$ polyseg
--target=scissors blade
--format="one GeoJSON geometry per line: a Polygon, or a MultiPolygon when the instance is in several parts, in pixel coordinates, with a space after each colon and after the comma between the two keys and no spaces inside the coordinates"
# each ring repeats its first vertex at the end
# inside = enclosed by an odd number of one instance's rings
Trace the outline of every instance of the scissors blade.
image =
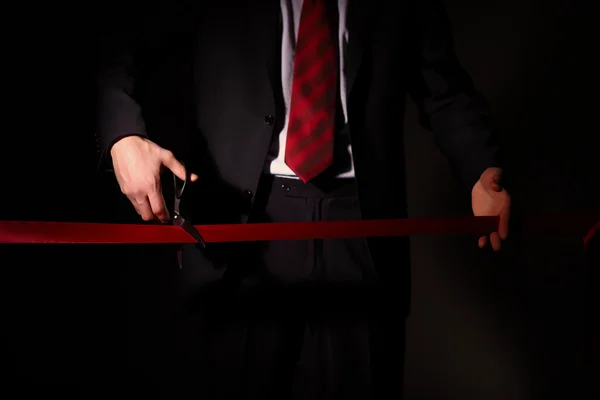
{"type": "Polygon", "coordinates": [[[204,240],[198,231],[193,226],[177,213],[175,213],[174,218],[174,224],[181,227],[194,239],[201,248],[205,248],[206,244],[204,240]]]}
{"type": "Polygon", "coordinates": [[[188,224],[184,224],[183,227],[189,235],[193,237],[201,248],[205,248],[206,244],[204,240],[200,234],[192,225],[188,224]]]}

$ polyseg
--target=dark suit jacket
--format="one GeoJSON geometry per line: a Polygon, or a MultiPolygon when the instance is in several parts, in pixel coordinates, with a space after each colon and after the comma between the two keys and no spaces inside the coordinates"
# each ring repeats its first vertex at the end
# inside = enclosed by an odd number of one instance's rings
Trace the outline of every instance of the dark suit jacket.
{"type": "MultiPolygon", "coordinates": [[[[184,139],[170,140],[171,145],[187,143],[177,152],[202,175],[205,183],[197,186],[207,193],[200,198],[205,209],[222,210],[201,215],[194,213],[197,222],[245,222],[255,194],[271,138],[282,127],[284,114],[280,78],[280,0],[232,0],[198,5],[196,10],[161,10],[160,16],[147,18],[138,30],[129,29],[129,40],[117,40],[111,57],[106,59],[100,74],[100,108],[99,149],[102,154],[117,138],[130,134],[150,134],[149,122],[157,113],[143,106],[142,98],[148,87],[144,80],[170,59],[178,58],[183,69],[193,75],[188,85],[190,102],[185,116],[190,122],[175,121],[169,125],[170,135],[188,133],[184,139]]],[[[406,213],[403,129],[406,97],[409,93],[421,111],[423,125],[433,131],[437,144],[470,189],[485,168],[498,165],[496,144],[482,100],[454,54],[450,25],[441,0],[349,0],[347,23],[350,38],[346,54],[349,126],[361,209],[364,218],[404,217],[406,213]]],[[[408,284],[408,250],[397,263],[388,257],[398,258],[398,245],[407,247],[407,242],[396,239],[370,240],[371,252],[382,281],[408,284]]],[[[183,73],[171,75],[170,85],[174,86],[183,73]]],[[[162,98],[162,112],[170,102],[162,98]]]]}

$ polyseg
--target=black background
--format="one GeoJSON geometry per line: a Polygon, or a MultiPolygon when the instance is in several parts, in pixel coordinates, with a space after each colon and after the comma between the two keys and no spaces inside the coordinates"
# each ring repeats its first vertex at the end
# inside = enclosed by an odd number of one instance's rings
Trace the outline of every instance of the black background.
{"type": "MultiPolygon", "coordinates": [[[[467,236],[413,237],[413,308],[409,321],[406,390],[408,399],[462,398],[467,399],[530,399],[585,398],[594,383],[593,374],[586,367],[586,305],[589,281],[580,239],[571,237],[513,237],[501,254],[477,250],[475,239],[467,236]]],[[[169,301],[162,284],[170,275],[164,249],[142,247],[4,246],[0,246],[1,329],[3,378],[18,390],[16,398],[27,395],[25,388],[54,389],[88,398],[123,383],[139,383],[121,394],[150,390],[165,367],[164,341],[174,340],[164,331],[169,322],[169,301]]],[[[600,204],[598,155],[596,43],[592,12],[580,2],[561,0],[512,0],[498,1],[448,0],[448,7],[453,21],[457,52],[480,90],[490,99],[508,159],[507,170],[517,213],[584,209],[600,204]]],[[[4,96],[1,154],[0,219],[133,222],[138,221],[110,175],[96,171],[93,70],[101,32],[111,28],[111,17],[120,9],[104,4],[88,8],[56,5],[4,14],[3,38],[4,96]]],[[[450,174],[446,161],[433,144],[432,136],[418,127],[415,111],[411,104],[406,129],[409,211],[411,216],[468,215],[469,196],[450,174]]]]}

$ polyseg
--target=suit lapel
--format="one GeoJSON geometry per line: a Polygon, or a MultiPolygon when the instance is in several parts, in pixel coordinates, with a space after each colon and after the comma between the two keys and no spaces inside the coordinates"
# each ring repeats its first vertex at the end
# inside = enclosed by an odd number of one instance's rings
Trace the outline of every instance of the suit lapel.
{"type": "Polygon", "coordinates": [[[346,20],[347,20],[346,27],[348,31],[348,42],[346,50],[345,69],[346,78],[347,82],[348,94],[352,93],[351,92],[363,59],[364,51],[367,44],[369,29],[369,23],[371,19],[370,13],[373,6],[367,7],[367,0],[347,0],[348,4],[346,20]]]}
{"type": "Polygon", "coordinates": [[[266,66],[272,88],[277,98],[282,96],[281,68],[282,60],[281,62],[282,32],[282,15],[279,1],[274,1],[275,5],[271,7],[271,14],[270,18],[271,22],[269,27],[275,27],[269,30],[268,35],[268,45],[270,50],[266,59],[266,66]]]}
{"type": "Polygon", "coordinates": [[[249,10],[253,18],[254,31],[256,32],[253,45],[258,48],[255,53],[264,73],[263,77],[267,79],[271,87],[276,98],[281,97],[281,78],[280,74],[281,62],[281,9],[279,0],[249,1],[249,10]]]}

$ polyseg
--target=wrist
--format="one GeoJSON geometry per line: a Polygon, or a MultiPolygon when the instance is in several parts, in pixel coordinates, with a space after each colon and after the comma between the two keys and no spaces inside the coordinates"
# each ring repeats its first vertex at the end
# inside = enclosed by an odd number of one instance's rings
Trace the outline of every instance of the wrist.
{"type": "Polygon", "coordinates": [[[108,150],[111,157],[114,157],[117,152],[123,147],[133,142],[140,140],[144,140],[144,136],[137,134],[133,134],[129,135],[120,137],[111,143],[108,150]]]}

